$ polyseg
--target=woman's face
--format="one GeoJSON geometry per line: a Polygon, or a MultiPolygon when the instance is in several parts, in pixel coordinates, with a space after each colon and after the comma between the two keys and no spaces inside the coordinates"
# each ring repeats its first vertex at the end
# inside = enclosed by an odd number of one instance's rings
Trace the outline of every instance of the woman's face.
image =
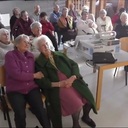
{"type": "Polygon", "coordinates": [[[62,15],[65,17],[69,16],[68,15],[68,9],[64,9],[62,12],[62,15]]]}
{"type": "Polygon", "coordinates": [[[85,11],[82,15],[82,19],[84,20],[88,19],[89,14],[86,12],[85,11]]]}
{"type": "Polygon", "coordinates": [[[0,37],[0,41],[5,44],[7,44],[10,40],[10,36],[8,31],[3,31],[3,32],[0,37]]]}
{"type": "Polygon", "coordinates": [[[29,47],[29,38],[22,38],[21,41],[16,45],[18,46],[16,46],[19,51],[23,53],[27,51],[29,47]]]}
{"type": "Polygon", "coordinates": [[[42,33],[42,27],[40,26],[36,26],[32,29],[32,33],[37,37],[41,35],[42,33]]]}
{"type": "Polygon", "coordinates": [[[47,59],[51,53],[51,51],[49,49],[48,44],[45,40],[41,40],[41,42],[39,46],[39,49],[42,54],[44,54],[47,59]]]}
{"type": "Polygon", "coordinates": [[[100,17],[103,19],[107,18],[106,17],[106,15],[103,11],[101,14],[100,12],[100,17]]]}
{"type": "Polygon", "coordinates": [[[124,25],[125,24],[128,22],[128,17],[124,15],[124,16],[121,17],[121,21],[124,25]]]}

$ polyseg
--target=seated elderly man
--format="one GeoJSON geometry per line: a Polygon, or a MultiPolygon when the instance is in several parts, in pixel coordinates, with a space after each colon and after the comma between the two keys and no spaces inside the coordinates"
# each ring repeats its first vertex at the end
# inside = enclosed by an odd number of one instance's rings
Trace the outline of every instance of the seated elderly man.
{"type": "Polygon", "coordinates": [[[78,35],[93,34],[94,34],[98,33],[97,28],[97,26],[95,22],[94,22],[90,19],[89,18],[89,13],[85,10],[83,10],[81,14],[82,17],[78,20],[76,26],[78,31],[78,35]]]}
{"type": "MultiPolygon", "coordinates": [[[[35,59],[39,54],[39,50],[37,49],[37,45],[35,41],[37,38],[38,37],[42,35],[42,24],[40,22],[36,21],[34,21],[30,26],[32,33],[32,35],[30,37],[30,50],[34,55],[35,59]]],[[[51,43],[49,44],[52,50],[54,51],[55,49],[51,41],[47,41],[51,43]]]]}
{"type": "Polygon", "coordinates": [[[11,44],[10,37],[10,36],[9,32],[10,33],[7,29],[2,28],[1,30],[0,28],[0,66],[4,65],[5,59],[5,54],[9,51],[13,50],[14,48],[14,46],[12,42],[11,44]]]}

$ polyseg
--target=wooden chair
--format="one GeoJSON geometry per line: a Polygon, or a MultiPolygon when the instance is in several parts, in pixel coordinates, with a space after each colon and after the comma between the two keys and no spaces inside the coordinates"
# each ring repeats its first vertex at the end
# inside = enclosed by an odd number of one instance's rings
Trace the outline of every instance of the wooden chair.
{"type": "Polygon", "coordinates": [[[12,128],[12,126],[9,114],[9,107],[8,107],[6,95],[4,90],[5,80],[5,70],[3,65],[1,68],[0,66],[0,99],[2,110],[3,111],[4,119],[8,121],[8,124],[9,128],[12,128]]]}
{"type": "MultiPolygon", "coordinates": [[[[12,128],[12,126],[9,114],[9,110],[12,109],[7,99],[7,98],[4,87],[5,87],[5,70],[4,66],[1,66],[0,69],[0,97],[1,107],[3,108],[1,108],[3,112],[4,118],[4,119],[8,121],[9,128],[12,128]]],[[[45,97],[42,93],[42,102],[45,102],[45,97]]],[[[28,105],[27,103],[26,108],[30,108],[29,103],[28,105]]]]}
{"type": "MultiPolygon", "coordinates": [[[[120,45],[121,43],[120,47],[121,45],[121,50],[128,52],[128,37],[123,37],[121,38],[120,39],[120,45]]],[[[126,66],[124,67],[125,73],[125,85],[127,85],[127,77],[128,67],[126,66]]],[[[117,70],[117,69],[116,67],[114,74],[115,77],[117,70]]]]}

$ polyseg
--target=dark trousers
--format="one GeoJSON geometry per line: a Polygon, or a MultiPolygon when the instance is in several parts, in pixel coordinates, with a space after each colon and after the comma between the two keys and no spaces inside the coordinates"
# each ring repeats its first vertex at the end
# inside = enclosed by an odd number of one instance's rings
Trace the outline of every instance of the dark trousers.
{"type": "Polygon", "coordinates": [[[48,128],[50,127],[50,123],[49,123],[46,111],[43,105],[41,94],[39,90],[40,89],[35,89],[31,90],[28,94],[23,94],[16,92],[12,92],[7,94],[8,98],[9,101],[14,112],[14,117],[16,128],[25,128],[26,126],[26,119],[25,121],[26,115],[25,109],[26,107],[26,103],[28,103],[34,112],[35,116],[36,116],[40,123],[43,127],[44,128],[48,128]]]}
{"type": "Polygon", "coordinates": [[[55,49],[55,51],[58,51],[57,41],[56,40],[55,35],[54,37],[51,33],[47,32],[46,34],[52,42],[53,45],[55,49]]]}

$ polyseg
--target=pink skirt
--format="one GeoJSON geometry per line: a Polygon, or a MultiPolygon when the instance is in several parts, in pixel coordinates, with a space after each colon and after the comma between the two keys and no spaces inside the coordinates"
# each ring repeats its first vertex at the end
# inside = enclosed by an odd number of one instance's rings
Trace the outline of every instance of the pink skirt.
{"type": "MultiPolygon", "coordinates": [[[[72,87],[68,88],[60,88],[59,94],[60,96],[61,110],[62,116],[66,116],[74,114],[76,112],[81,109],[83,105],[87,102],[86,99],[83,98],[77,91],[78,90],[76,90],[72,87]]],[[[67,79],[67,78],[64,74],[59,71],[58,72],[58,76],[60,81],[63,80],[67,79]]]]}

